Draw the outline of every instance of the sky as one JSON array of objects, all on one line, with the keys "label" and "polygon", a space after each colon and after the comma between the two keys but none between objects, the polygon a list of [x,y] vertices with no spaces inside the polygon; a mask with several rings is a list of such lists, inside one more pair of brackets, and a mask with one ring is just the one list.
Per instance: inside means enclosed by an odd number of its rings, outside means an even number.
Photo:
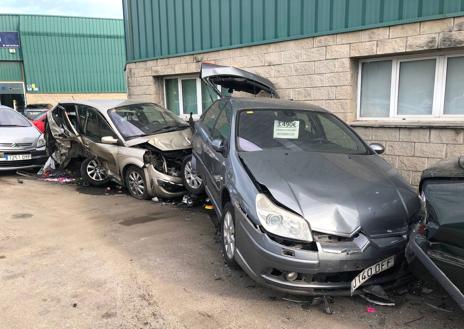
[{"label": "sky", "polygon": [[106,18],[122,18],[122,0],[0,0],[0,14],[6,13],[23,14],[63,15],[70,16],[103,17]]}]

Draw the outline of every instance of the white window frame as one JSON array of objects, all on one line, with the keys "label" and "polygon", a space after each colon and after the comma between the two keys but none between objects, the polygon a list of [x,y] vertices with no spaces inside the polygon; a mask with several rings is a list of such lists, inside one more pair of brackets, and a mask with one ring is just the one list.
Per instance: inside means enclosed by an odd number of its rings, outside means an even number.
[{"label": "white window frame", "polygon": [[[198,119],[201,115],[203,110],[202,107],[203,106],[202,101],[201,78],[195,75],[181,75],[179,76],[167,76],[163,78],[164,105],[167,109],[166,81],[167,80],[174,79],[178,80],[179,104],[179,116],[182,118],[187,119],[190,117],[190,113],[184,113],[183,103],[182,84],[182,80],[191,80],[196,79],[197,107],[197,114],[193,114],[193,119]],[[220,86],[218,86],[218,90],[220,91]]]},{"label": "white window frame", "polygon": [[[370,120],[395,120],[423,121],[446,120],[454,121],[459,120],[464,120],[464,114],[444,114],[444,104],[446,88],[446,78],[448,58],[457,57],[464,57],[464,53],[460,52],[454,53],[438,53],[431,55],[421,55],[399,56],[386,57],[367,59],[359,61],[358,72],[357,95],[357,120],[363,121]],[[432,114],[416,115],[402,115],[398,114],[399,80],[400,64],[403,62],[424,60],[429,59],[436,59]],[[362,67],[363,63],[374,62],[377,61],[391,61],[392,65],[391,75],[390,104],[389,116],[383,117],[361,117],[361,105]]]}]

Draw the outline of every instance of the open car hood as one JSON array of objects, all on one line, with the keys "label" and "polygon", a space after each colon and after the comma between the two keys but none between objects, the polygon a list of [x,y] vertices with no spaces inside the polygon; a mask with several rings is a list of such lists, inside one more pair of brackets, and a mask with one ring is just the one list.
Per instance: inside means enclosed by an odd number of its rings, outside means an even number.
[{"label": "open car hood", "polygon": [[258,75],[233,67],[229,67],[206,63],[202,63],[201,70],[201,78],[204,82],[215,90],[219,96],[223,96],[216,87],[218,85],[227,90],[231,89],[235,91],[244,92],[256,95],[263,91],[274,97],[277,95],[275,87],[271,81]]}]

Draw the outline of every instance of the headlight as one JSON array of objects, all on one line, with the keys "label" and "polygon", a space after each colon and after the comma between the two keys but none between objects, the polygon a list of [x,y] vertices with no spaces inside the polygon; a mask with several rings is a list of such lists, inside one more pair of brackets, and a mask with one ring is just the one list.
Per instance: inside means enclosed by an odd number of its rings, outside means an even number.
[{"label": "headlight", "polygon": [[37,146],[35,147],[39,148],[43,147],[47,144],[46,143],[43,133],[39,138],[37,142]]},{"label": "headlight", "polygon": [[258,194],[256,197],[256,206],[258,217],[265,230],[278,236],[309,242],[313,241],[309,225],[305,219],[286,210],[277,206],[263,194]]}]

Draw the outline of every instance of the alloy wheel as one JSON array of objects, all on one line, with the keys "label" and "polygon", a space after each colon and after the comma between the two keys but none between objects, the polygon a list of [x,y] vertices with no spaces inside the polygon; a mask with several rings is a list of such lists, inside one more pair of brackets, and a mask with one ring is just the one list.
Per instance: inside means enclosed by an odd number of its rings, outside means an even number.
[{"label": "alloy wheel", "polygon": [[192,163],[193,162],[189,161],[185,164],[184,171],[185,181],[191,188],[196,189],[200,188],[200,187],[202,183],[202,179],[197,175],[193,172]]},{"label": "alloy wheel", "polygon": [[101,166],[97,160],[92,160],[88,162],[86,170],[88,176],[93,180],[98,182],[103,181],[107,178],[106,170]]},{"label": "alloy wheel", "polygon": [[229,211],[225,214],[224,218],[223,229],[223,238],[224,248],[226,252],[227,257],[232,260],[234,258],[235,250],[235,228],[233,219],[232,215]]},{"label": "alloy wheel", "polygon": [[131,171],[128,176],[128,186],[131,193],[132,194],[141,197],[144,195],[145,187],[144,179],[143,178],[139,173],[135,171]]}]

